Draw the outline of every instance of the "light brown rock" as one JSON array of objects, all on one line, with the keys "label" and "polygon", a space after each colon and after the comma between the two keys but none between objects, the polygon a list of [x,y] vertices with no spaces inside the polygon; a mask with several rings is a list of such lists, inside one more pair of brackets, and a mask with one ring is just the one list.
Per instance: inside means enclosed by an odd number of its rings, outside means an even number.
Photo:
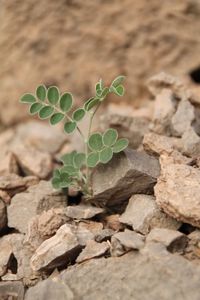
[{"label": "light brown rock", "polygon": [[66,216],[71,217],[69,218],[80,219],[89,219],[99,214],[104,212],[105,211],[101,208],[95,207],[90,205],[82,204],[78,204],[80,205],[68,206],[66,207],[65,212]]},{"label": "light brown rock", "polygon": [[0,282],[0,297],[2,300],[7,299],[11,299],[24,300],[24,287],[22,283],[23,282],[18,281],[14,282],[9,282],[9,281],[7,282]]},{"label": "light brown rock", "polygon": [[16,158],[12,152],[8,150],[3,150],[1,147],[0,154],[0,162],[1,160],[0,169],[0,176],[10,174],[12,173],[17,174],[19,173],[19,167],[18,167]]},{"label": "light brown rock", "polygon": [[73,229],[77,237],[78,241],[81,246],[85,246],[88,241],[91,240],[95,239],[95,236],[101,232],[103,228],[103,224],[99,222],[89,221],[85,221],[87,222],[79,222],[75,228]]},{"label": "light brown rock", "polygon": [[[11,203],[8,207],[7,211],[8,213],[8,226],[13,227],[17,229],[22,233],[26,233],[28,228],[28,222],[34,217],[39,214],[52,208],[62,208],[66,207],[67,203],[67,197],[62,191],[54,190],[52,187],[51,182],[47,181],[39,181],[41,182],[37,185],[29,187],[27,191],[16,195],[12,198]],[[23,214],[23,219],[22,217]]]},{"label": "light brown rock", "polygon": [[6,227],[7,223],[7,216],[6,207],[3,201],[0,199],[0,231]]},{"label": "light brown rock", "polygon": [[115,239],[117,239],[126,250],[131,249],[138,250],[144,247],[144,236],[133,231],[127,229],[123,232],[119,232],[114,234],[111,241],[112,241]]},{"label": "light brown rock", "polygon": [[4,275],[6,273],[9,260],[12,253],[12,248],[9,242],[8,241],[6,236],[0,238],[0,277]]},{"label": "light brown rock", "polygon": [[190,127],[186,129],[185,130],[181,140],[182,144],[182,152],[187,155],[191,157],[198,157],[200,154],[200,138],[192,127]]},{"label": "light brown rock", "polygon": [[86,246],[79,255],[76,260],[77,263],[80,263],[87,260],[97,257],[99,257],[105,254],[109,249],[110,248],[108,243],[106,242],[98,243],[92,240],[87,242]]},{"label": "light brown rock", "polygon": [[104,220],[103,219],[104,223],[104,227],[107,228],[111,229],[115,231],[123,230],[124,229],[124,225],[120,222],[120,215],[118,214],[114,214],[106,216]]},{"label": "light brown rock", "polygon": [[133,195],[129,200],[128,206],[126,208],[125,212],[121,215],[120,220],[121,222],[126,224],[132,226],[133,230],[134,230],[143,234],[147,234],[152,228],[157,227],[161,227],[165,228],[176,229],[180,227],[181,223],[170,217],[161,211],[158,207],[155,201],[155,197],[148,195],[142,195]]}]

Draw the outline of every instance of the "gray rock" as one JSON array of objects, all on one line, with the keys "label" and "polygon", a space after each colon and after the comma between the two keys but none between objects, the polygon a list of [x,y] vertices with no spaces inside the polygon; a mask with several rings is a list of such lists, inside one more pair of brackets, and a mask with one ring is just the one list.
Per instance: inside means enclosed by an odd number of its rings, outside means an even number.
[{"label": "gray rock", "polygon": [[119,232],[114,234],[111,241],[114,239],[117,239],[122,245],[124,247],[127,249],[131,249],[138,250],[144,247],[144,236],[133,231],[127,229],[123,232]]},{"label": "gray rock", "polygon": [[96,168],[92,175],[92,186],[94,195],[92,200],[102,206],[106,205],[109,206],[115,206],[128,199],[131,195],[139,193],[152,193],[152,189],[156,182],[159,175],[160,169],[159,163],[157,159],[148,155],[143,152],[138,152],[134,150],[127,149],[123,152],[115,155],[111,162],[105,165],[101,164]]},{"label": "gray rock", "polygon": [[0,189],[8,191],[10,191],[15,190],[13,191],[18,192],[21,190],[23,190],[30,186],[35,184],[38,183],[38,179],[36,177],[32,176],[22,177],[16,174],[6,174],[8,175],[0,176]]},{"label": "gray rock", "polygon": [[168,300],[174,299],[178,300],[182,300],[184,295],[184,300],[199,300],[200,288],[199,284],[200,270],[200,266],[188,261],[182,257],[169,253],[164,249],[160,248],[160,244],[153,244],[154,247],[145,252],[141,253],[137,251],[132,251],[125,255],[120,257],[104,258],[93,259],[80,265],[73,266],[61,273],[60,278],[70,286],[76,296],[76,300],[91,300],[95,299],[102,300],[109,300],[113,299],[120,300],[128,300],[132,299],[137,300],[153,300],[157,299]]},{"label": "gray rock", "polygon": [[79,253],[81,249],[77,238],[73,231],[73,225],[65,224],[60,227],[55,235],[49,239],[43,242],[36,250],[34,254],[31,259],[30,263],[33,270],[35,271],[53,269],[60,266],[65,265],[75,258]]},{"label": "gray rock", "polygon": [[3,201],[0,199],[0,231],[6,227],[7,223],[7,216],[6,207]]},{"label": "gray rock", "polygon": [[2,276],[6,273],[7,269],[7,267],[10,257],[12,253],[12,249],[11,245],[7,239],[7,236],[3,236],[5,237],[0,238],[0,276]]},{"label": "gray rock", "polygon": [[67,203],[66,195],[63,194],[62,191],[58,191],[53,189],[50,182],[46,181],[39,181],[41,182],[37,185],[30,187],[26,192],[20,193],[16,195],[12,198],[11,203],[8,207],[7,211],[8,215],[8,226],[13,227],[19,230],[20,232],[25,233],[27,232],[28,224],[29,221],[38,214],[40,214],[44,211],[46,211],[52,208],[62,208],[66,207]]},{"label": "gray rock", "polygon": [[80,219],[89,219],[99,214],[104,212],[105,211],[101,208],[95,207],[90,205],[82,204],[78,204],[80,205],[68,206],[66,207],[65,212],[66,216],[71,217],[69,218]]},{"label": "gray rock", "polygon": [[12,299],[23,300],[24,298],[24,287],[22,283],[23,282],[0,282],[0,297],[2,300],[5,299]]},{"label": "gray rock", "polygon": [[174,252],[183,251],[187,245],[188,241],[188,240],[187,236],[182,233],[178,231],[164,228],[155,228],[151,230],[151,231],[148,235],[146,241],[149,242],[158,242],[163,244],[166,246],[167,250],[173,253]]},{"label": "gray rock", "polygon": [[126,208],[125,212],[121,215],[120,220],[121,222],[126,224],[132,226],[133,230],[134,230],[143,234],[147,234],[152,228],[157,227],[161,227],[165,228],[176,229],[180,227],[181,223],[170,217],[164,213],[160,211],[155,201],[155,197],[148,195],[144,195],[133,195],[129,200],[128,206]]},{"label": "gray rock", "polygon": [[181,151],[185,154],[191,157],[195,157],[195,158],[199,156],[200,154],[200,138],[192,127],[190,127],[186,129],[185,130],[181,140],[182,144],[182,148]]},{"label": "gray rock", "polygon": [[113,234],[115,233],[114,230],[107,228],[109,229],[104,229],[99,232],[95,237],[95,241],[98,242],[107,241],[105,240],[110,240]]},{"label": "gray rock", "polygon": [[96,235],[100,232],[101,232],[103,228],[103,224],[98,222],[88,221],[86,222],[79,222],[76,227],[73,228],[73,230],[77,237],[78,241],[81,246],[85,246],[89,240],[94,240]]},{"label": "gray rock", "polygon": [[76,262],[80,263],[87,260],[97,257],[99,257],[105,254],[109,249],[110,248],[108,243],[106,242],[98,243],[92,240],[91,240],[87,242],[86,246],[79,255],[77,259],[76,258]]},{"label": "gray rock", "polygon": [[25,300],[52,300],[58,299],[59,300],[71,300],[75,299],[73,293],[67,284],[64,284],[64,282],[57,281],[49,279],[47,279],[39,283],[35,286],[30,288],[29,289],[25,295]]}]

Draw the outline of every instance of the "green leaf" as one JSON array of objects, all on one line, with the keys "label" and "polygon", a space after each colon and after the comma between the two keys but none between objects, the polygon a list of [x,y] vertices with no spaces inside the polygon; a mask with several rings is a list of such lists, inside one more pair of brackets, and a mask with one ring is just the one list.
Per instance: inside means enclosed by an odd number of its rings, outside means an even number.
[{"label": "green leaf", "polygon": [[66,113],[66,112],[70,111],[70,110],[72,107],[73,103],[73,99],[72,94],[68,93],[65,93],[61,96],[60,101],[60,107],[62,111]]},{"label": "green leaf", "polygon": [[60,113],[56,113],[52,115],[50,119],[50,123],[51,125],[55,125],[59,123],[59,122],[63,120],[64,116],[64,114]]},{"label": "green leaf", "polygon": [[76,128],[77,125],[76,122],[68,121],[70,122],[66,122],[64,126],[64,131],[69,134],[73,132]]},{"label": "green leaf", "polygon": [[66,165],[68,166],[65,166],[60,169],[61,174],[64,173],[69,173],[67,174],[72,175],[78,172],[78,169],[71,165]]},{"label": "green leaf", "polygon": [[55,169],[53,172],[53,177],[58,177],[59,178],[60,177],[60,173],[59,169]]},{"label": "green leaf", "polygon": [[62,188],[69,187],[70,184],[72,180],[71,179],[69,174],[67,173],[61,173],[60,176],[60,187]]},{"label": "green leaf", "polygon": [[36,91],[36,95],[39,100],[44,101],[45,101],[47,92],[46,89],[47,88],[43,85],[41,85],[37,87]]},{"label": "green leaf", "polygon": [[99,153],[97,152],[92,152],[88,155],[87,160],[87,166],[91,168],[96,166],[98,164],[99,160]]},{"label": "green leaf", "polygon": [[109,92],[109,88],[107,87],[105,87],[102,92],[101,94],[101,98],[104,98],[102,100],[106,97]]},{"label": "green leaf", "polygon": [[51,182],[54,189],[60,189],[61,188],[60,183],[61,185],[61,181],[59,177],[56,177],[52,178]]},{"label": "green leaf", "polygon": [[101,150],[103,146],[102,135],[99,133],[95,133],[93,134],[89,137],[88,144],[91,150],[99,151]]},{"label": "green leaf", "polygon": [[31,115],[33,115],[37,113],[43,106],[41,103],[35,102],[37,103],[34,103],[30,106],[30,110],[29,111]]},{"label": "green leaf", "polygon": [[21,97],[20,102],[25,103],[32,103],[36,102],[36,99],[34,95],[32,94],[26,93],[28,94],[25,94]]},{"label": "green leaf", "polygon": [[118,153],[122,151],[127,147],[129,143],[128,139],[124,138],[122,138],[118,140],[117,141],[114,145],[113,148],[112,147],[114,153]]},{"label": "green leaf", "polygon": [[123,86],[121,85],[119,85],[119,86],[115,88],[116,87],[112,87],[111,86],[110,91],[115,93],[115,94],[119,96],[123,96],[125,91]]},{"label": "green leaf", "polygon": [[53,104],[51,105],[56,105],[59,99],[59,97],[60,97],[58,88],[56,86],[52,86],[51,88],[50,86],[47,92],[47,96],[49,103]]},{"label": "green leaf", "polygon": [[90,98],[84,103],[84,108],[87,112],[87,107],[90,102],[94,99],[96,98],[94,97]]},{"label": "green leaf", "polygon": [[118,137],[118,133],[117,130],[111,128],[107,130],[106,131],[103,135],[103,141],[104,145],[109,147],[110,146],[114,145],[116,142]]},{"label": "green leaf", "polygon": [[103,90],[103,80],[101,79],[100,78],[99,83],[100,90]]},{"label": "green leaf", "polygon": [[75,168],[76,168],[80,169],[83,165],[84,164],[86,159],[86,155],[83,153],[78,153],[74,155],[73,161]]},{"label": "green leaf", "polygon": [[73,150],[75,151],[73,151],[70,153],[65,154],[61,157],[61,161],[65,164],[63,165],[72,165],[73,167],[73,163],[74,157],[77,153],[77,151]]},{"label": "green leaf", "polygon": [[113,152],[111,148],[107,147],[109,148],[104,148],[100,153],[100,162],[104,164],[105,164],[111,160],[113,156]]},{"label": "green leaf", "polygon": [[121,75],[117,77],[116,77],[113,81],[111,85],[111,86],[116,87],[118,86],[124,81],[125,77],[126,76]]},{"label": "green leaf", "polygon": [[100,90],[101,93],[101,85],[98,81],[98,83],[96,83],[95,88],[97,94]]},{"label": "green leaf", "polygon": [[78,109],[74,111],[72,116],[73,120],[75,120],[77,122],[81,120],[82,120],[85,115],[85,110],[81,108],[79,109]]},{"label": "green leaf", "polygon": [[91,100],[87,105],[85,109],[87,110],[85,111],[89,111],[90,110],[100,102],[101,101],[97,98],[95,98]]},{"label": "green leaf", "polygon": [[39,112],[39,116],[41,119],[45,119],[50,117],[53,113],[54,112],[54,108],[50,106],[46,106],[42,108]]}]

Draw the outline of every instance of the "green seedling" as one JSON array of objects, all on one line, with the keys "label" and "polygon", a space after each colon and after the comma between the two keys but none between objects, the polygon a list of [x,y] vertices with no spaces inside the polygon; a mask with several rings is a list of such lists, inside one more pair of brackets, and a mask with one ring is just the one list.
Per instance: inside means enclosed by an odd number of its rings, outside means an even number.
[{"label": "green seedling", "polygon": [[[53,175],[52,184],[55,189],[67,188],[71,186],[82,191],[86,197],[90,197],[92,194],[90,179],[91,169],[96,167],[99,163],[106,164],[112,159],[114,154],[123,151],[128,145],[128,140],[125,138],[118,138],[118,133],[115,129],[109,128],[103,133],[98,132],[92,133],[92,126],[94,117],[99,107],[110,93],[113,93],[119,96],[124,96],[124,89],[123,82],[125,78],[124,76],[118,76],[111,84],[109,87],[104,86],[101,79],[95,86],[95,96],[87,100],[82,107],[72,110],[74,101],[71,93],[67,92],[60,94],[59,90],[56,86],[52,86],[47,89],[43,84],[37,87],[35,94],[27,93],[21,97],[20,102],[25,103],[30,105],[29,113],[32,115],[38,114],[40,119],[49,119],[51,125],[55,125],[63,121],[64,129],[65,134],[71,134],[77,130],[84,144],[84,151],[82,154],[75,151],[66,154],[61,157],[61,161],[63,165],[60,169],[56,169]],[[86,136],[83,133],[78,123],[86,116],[87,113],[89,116],[89,124]]]}]

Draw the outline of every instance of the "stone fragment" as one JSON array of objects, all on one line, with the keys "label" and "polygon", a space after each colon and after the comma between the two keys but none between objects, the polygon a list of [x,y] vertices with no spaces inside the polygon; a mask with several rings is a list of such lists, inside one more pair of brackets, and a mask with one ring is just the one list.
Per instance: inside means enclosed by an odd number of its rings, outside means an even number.
[{"label": "stone fragment", "polygon": [[74,300],[75,298],[72,291],[71,290],[68,285],[61,281],[60,280],[56,281],[49,278],[45,280],[40,282],[36,285],[33,287],[29,288],[25,296],[25,300],[52,300],[58,299],[59,300]]},{"label": "stone fragment", "polygon": [[9,260],[12,253],[12,248],[9,242],[8,242],[6,237],[5,236],[1,238],[0,239],[0,277],[4,275],[6,273]]},{"label": "stone fragment", "polygon": [[197,134],[192,127],[188,127],[190,128],[186,128],[183,135],[181,140],[182,144],[182,152],[186,155],[190,156],[191,157],[196,157],[200,156],[200,138]]},{"label": "stone fragment", "polygon": [[114,234],[112,238],[113,239],[117,239],[122,245],[126,249],[130,249],[139,250],[144,247],[144,236],[133,231],[127,229],[123,232],[119,232]]},{"label": "stone fragment", "polygon": [[155,197],[148,195],[133,195],[129,200],[128,206],[126,208],[125,212],[121,215],[120,220],[121,222],[126,224],[132,226],[133,230],[134,230],[143,234],[147,234],[152,228],[156,227],[160,227],[172,229],[176,229],[180,227],[181,223],[170,217],[164,213],[160,211],[155,201]]},{"label": "stone fragment", "polygon": [[77,238],[73,231],[73,226],[67,224],[63,224],[58,230],[54,236],[48,239],[41,244],[36,250],[30,261],[31,266],[34,271],[45,270],[53,269],[60,266],[66,265],[78,255],[81,249]]},{"label": "stone fragment", "polygon": [[172,126],[173,134],[174,135],[178,137],[181,137],[188,128],[190,128],[191,125],[195,118],[195,114],[193,105],[188,101],[188,100],[184,99],[179,102],[176,112],[173,116],[171,122],[172,122]]},{"label": "stone fragment", "polygon": [[150,156],[143,152],[138,152],[134,150],[127,149],[127,150],[114,156],[110,163],[105,165],[101,164],[95,169],[92,175],[92,186],[94,195],[92,201],[102,206],[106,205],[109,206],[114,206],[118,205],[128,199],[132,195],[138,193],[152,193],[153,186],[155,185],[158,175],[159,177],[160,168],[158,160],[155,158]]},{"label": "stone fragment", "polygon": [[108,243],[106,242],[99,243],[92,240],[87,242],[86,246],[79,255],[77,259],[76,260],[77,263],[81,263],[82,262],[93,258],[102,256],[102,255],[106,254],[106,253],[109,249],[110,248]]},{"label": "stone fragment", "polygon": [[5,300],[3,299],[16,300],[14,299],[20,300],[24,300],[24,287],[21,281],[11,282],[7,281],[9,282],[0,282],[0,299]]},{"label": "stone fragment", "polygon": [[155,191],[156,201],[158,205],[163,211],[171,216],[176,219],[200,228],[200,201],[199,197],[200,191],[200,170],[191,166],[183,164],[171,163],[162,159],[161,162],[161,167],[162,171],[157,183],[154,189]]},{"label": "stone fragment", "polygon": [[104,229],[100,231],[95,237],[95,241],[98,242],[102,242],[108,240],[110,240],[112,236],[115,232],[114,230],[110,229]]},{"label": "stone fragment", "polygon": [[107,228],[111,229],[115,231],[119,231],[124,229],[124,225],[120,222],[120,215],[118,214],[114,214],[106,216],[104,220],[103,219],[104,225],[104,227]]},{"label": "stone fragment", "polygon": [[161,243],[165,245],[168,251],[172,252],[172,253],[180,251],[182,252],[185,248],[187,246],[188,240],[187,236],[182,233],[178,231],[164,228],[153,228],[149,234],[148,235],[146,241],[149,242],[157,242]]},{"label": "stone fragment", "polygon": [[6,227],[7,223],[7,218],[6,207],[3,201],[0,199],[0,231]]},{"label": "stone fragment", "polygon": [[1,190],[0,191],[0,200],[1,198],[6,205],[10,204],[11,196],[9,195],[7,191]]},{"label": "stone fragment", "polygon": [[89,219],[95,216],[96,215],[103,213],[105,211],[101,208],[99,208],[94,206],[83,204],[78,204],[80,205],[68,206],[66,207],[65,212],[66,215],[71,218],[78,219]]},{"label": "stone fragment", "polygon": [[8,218],[8,226],[13,227],[19,230],[20,232],[25,233],[27,232],[28,223],[32,218],[38,214],[40,214],[44,211],[46,211],[52,208],[62,208],[66,207],[67,203],[67,199],[66,195],[64,195],[62,191],[54,190],[51,185],[51,182],[47,181],[40,181],[39,185],[30,186],[27,191],[16,195],[12,198],[11,203],[7,208]]},{"label": "stone fragment", "polygon": [[18,174],[19,172],[19,167],[18,167],[16,158],[13,153],[6,149],[4,151],[1,147],[0,155],[0,159],[1,163],[0,168],[0,176],[10,174]]},{"label": "stone fragment", "polygon": [[19,189],[24,188],[24,189],[31,185],[33,185],[37,183],[38,181],[39,180],[35,177],[34,176],[22,177],[16,174],[7,174],[9,175],[0,176],[0,189],[5,190],[15,190]]},{"label": "stone fragment", "polygon": [[74,231],[78,239],[78,241],[81,246],[85,246],[88,241],[91,240],[95,239],[95,237],[98,233],[102,231],[103,227],[103,224],[99,222],[88,221],[86,222],[79,222],[77,226],[77,227],[74,228]]}]

